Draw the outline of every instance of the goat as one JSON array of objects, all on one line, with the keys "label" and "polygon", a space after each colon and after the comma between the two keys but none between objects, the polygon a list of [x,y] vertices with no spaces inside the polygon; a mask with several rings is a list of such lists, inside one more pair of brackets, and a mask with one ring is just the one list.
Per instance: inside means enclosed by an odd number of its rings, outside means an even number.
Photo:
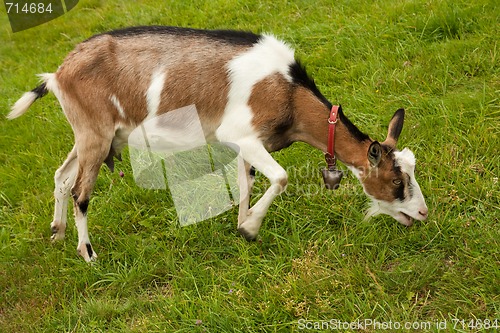
[{"label": "goat", "polygon": [[[55,73],[41,75],[42,83],[30,92],[26,92],[13,106],[8,118],[13,119],[25,113],[35,100],[50,92],[55,94],[74,132],[75,144],[65,161],[55,174],[55,211],[51,227],[53,240],[64,239],[69,195],[74,198],[74,211],[78,235],[78,252],[87,262],[97,258],[89,239],[87,224],[88,203],[101,165],[106,162],[112,169],[113,157],[118,157],[132,130],[147,120],[188,105],[196,105],[207,142],[228,142],[237,146],[242,160],[238,177],[241,184],[238,220],[238,230],[248,241],[256,238],[263,219],[274,198],[286,189],[287,173],[269,153],[284,148],[297,141],[302,141],[326,153],[327,148],[328,117],[332,104],[322,95],[289,46],[271,35],[227,30],[206,30],[161,26],[127,28],[95,35],[77,45]],[[428,214],[427,206],[414,174],[415,156],[409,149],[397,150],[396,145],[404,122],[404,110],[400,109],[392,116],[385,141],[379,143],[363,133],[339,109],[336,136],[335,154],[356,176],[373,203],[367,215],[388,214],[404,225],[411,226],[414,220],[425,220]],[[249,207],[254,172],[253,167],[270,180],[270,186],[253,207]]]}]

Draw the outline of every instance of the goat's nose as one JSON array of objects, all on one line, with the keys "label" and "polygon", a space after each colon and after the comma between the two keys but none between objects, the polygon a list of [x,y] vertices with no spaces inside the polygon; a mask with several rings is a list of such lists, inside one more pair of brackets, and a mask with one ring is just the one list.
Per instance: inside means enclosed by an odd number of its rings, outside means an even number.
[{"label": "goat's nose", "polygon": [[428,208],[426,207],[421,209],[420,208],[419,213],[424,219],[427,218],[428,214]]}]

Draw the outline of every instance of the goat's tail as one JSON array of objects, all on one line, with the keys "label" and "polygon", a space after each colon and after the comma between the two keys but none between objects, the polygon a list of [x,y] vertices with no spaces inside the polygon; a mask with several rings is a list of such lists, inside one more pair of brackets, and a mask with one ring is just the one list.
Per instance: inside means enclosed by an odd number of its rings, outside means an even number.
[{"label": "goat's tail", "polygon": [[54,74],[41,74],[40,76],[42,79],[42,83],[38,86],[32,90],[23,94],[21,98],[12,106],[11,111],[7,116],[8,119],[14,119],[24,114],[28,109],[37,99],[41,98],[46,95],[50,91],[47,87],[47,83],[54,78]]}]

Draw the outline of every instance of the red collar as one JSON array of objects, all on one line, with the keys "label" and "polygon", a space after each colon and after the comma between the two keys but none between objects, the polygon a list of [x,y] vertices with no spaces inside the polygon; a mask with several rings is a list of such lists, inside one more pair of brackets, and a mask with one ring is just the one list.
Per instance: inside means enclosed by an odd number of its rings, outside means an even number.
[{"label": "red collar", "polygon": [[325,154],[325,159],[327,164],[327,168],[322,169],[322,174],[325,185],[327,189],[336,189],[338,188],[343,175],[343,171],[336,169],[335,144],[335,127],[338,120],[338,114],[341,110],[341,106],[332,106],[332,107],[328,121],[329,125],[328,136],[327,152]]},{"label": "red collar", "polygon": [[338,113],[341,108],[340,106],[334,105],[332,107],[328,121],[329,125],[328,136],[328,140],[327,151],[325,154],[325,158],[328,168],[336,168],[335,145],[335,130],[336,124],[338,120]]}]

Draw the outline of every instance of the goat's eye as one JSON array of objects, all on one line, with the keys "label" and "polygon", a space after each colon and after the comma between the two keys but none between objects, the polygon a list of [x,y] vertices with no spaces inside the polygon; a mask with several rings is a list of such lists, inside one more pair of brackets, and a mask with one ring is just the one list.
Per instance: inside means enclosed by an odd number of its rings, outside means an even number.
[{"label": "goat's eye", "polygon": [[402,181],[399,179],[395,179],[392,181],[394,185],[398,186],[401,185]]}]

